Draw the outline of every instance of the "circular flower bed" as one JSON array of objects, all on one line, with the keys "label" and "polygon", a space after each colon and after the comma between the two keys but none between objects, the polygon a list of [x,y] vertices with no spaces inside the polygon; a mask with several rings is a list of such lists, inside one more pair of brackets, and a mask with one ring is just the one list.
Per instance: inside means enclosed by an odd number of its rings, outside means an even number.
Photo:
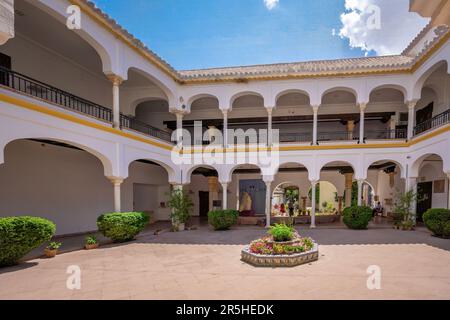
[{"label": "circular flower bed", "polygon": [[272,230],[276,228],[281,229],[286,229],[286,225],[276,225],[270,232],[272,234],[256,240],[242,250],[242,261],[243,261],[256,266],[269,267],[289,267],[296,266],[318,260],[318,245],[310,238],[306,237],[302,237],[295,231],[291,229],[291,235],[287,241],[276,241],[278,232]]}]

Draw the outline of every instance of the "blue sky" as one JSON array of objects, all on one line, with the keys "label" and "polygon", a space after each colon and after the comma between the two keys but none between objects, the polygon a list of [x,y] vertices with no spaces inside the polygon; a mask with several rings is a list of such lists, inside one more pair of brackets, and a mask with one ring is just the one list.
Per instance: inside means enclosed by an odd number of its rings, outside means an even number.
[{"label": "blue sky", "polygon": [[[350,48],[350,38],[333,35],[333,29],[338,33],[343,27],[342,14],[349,10],[348,6],[358,2],[382,2],[387,0],[348,0],[346,11],[346,0],[265,0],[275,6],[271,8],[264,0],[94,0],[97,5],[174,67],[180,70],[227,66],[245,65],[352,57],[360,57],[366,55],[377,55],[377,50],[358,47]],[[407,6],[403,6],[398,10],[407,11]],[[405,2],[408,0],[388,0],[392,1]]]}]

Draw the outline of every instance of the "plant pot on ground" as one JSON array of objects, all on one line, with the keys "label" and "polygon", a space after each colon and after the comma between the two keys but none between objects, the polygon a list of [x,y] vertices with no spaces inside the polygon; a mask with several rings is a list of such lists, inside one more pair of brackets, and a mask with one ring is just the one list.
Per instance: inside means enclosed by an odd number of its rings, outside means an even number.
[{"label": "plant pot on ground", "polygon": [[58,251],[62,244],[59,242],[52,242],[45,248],[44,252],[46,257],[49,258],[53,258],[57,255]]},{"label": "plant pot on ground", "polygon": [[172,223],[172,230],[176,232],[177,231],[184,231],[186,224],[190,218],[190,214],[193,207],[193,203],[188,194],[183,191],[184,190],[176,189],[171,192],[169,196],[168,205],[171,210],[171,214],[170,216]]},{"label": "plant pot on ground", "polygon": [[97,249],[99,246],[98,240],[93,236],[87,236],[85,240],[85,248],[86,250],[90,250]]}]

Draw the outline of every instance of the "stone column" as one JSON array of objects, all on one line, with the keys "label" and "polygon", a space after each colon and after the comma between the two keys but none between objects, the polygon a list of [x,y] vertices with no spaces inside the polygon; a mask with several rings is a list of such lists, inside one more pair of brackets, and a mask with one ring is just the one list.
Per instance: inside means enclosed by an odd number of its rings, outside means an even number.
[{"label": "stone column", "polygon": [[358,187],[358,206],[361,206],[362,204],[362,193],[364,180],[360,179],[357,181]]},{"label": "stone column", "polygon": [[112,177],[111,176],[110,180],[113,184],[114,188],[114,212],[118,212],[117,213],[121,212],[121,184],[122,184],[124,180],[120,178]]},{"label": "stone column", "polygon": [[412,139],[414,135],[415,121],[415,108],[418,100],[408,101],[408,133],[407,137],[409,141],[410,140]]},{"label": "stone column", "polygon": [[360,144],[364,144],[365,142],[365,111],[367,107],[367,104],[365,103],[361,103],[360,106],[360,125],[359,142]]},{"label": "stone column", "polygon": [[218,177],[212,176],[208,176],[210,177],[207,177],[208,182],[209,196],[209,210],[213,210],[214,208],[214,201],[218,200],[219,194],[219,186]]},{"label": "stone column", "polygon": [[312,106],[313,112],[313,139],[312,144],[314,145],[318,145],[318,113],[319,107],[317,104],[316,106]]},{"label": "stone column", "polygon": [[271,206],[272,208],[271,201],[272,196],[271,187],[272,181],[265,181],[266,187],[266,228],[269,228],[271,225]]},{"label": "stone column", "polygon": [[14,0],[2,0],[0,3],[0,45],[5,44],[9,39],[14,38],[15,34],[14,23]]},{"label": "stone column", "polygon": [[113,127],[119,129],[120,127],[120,90],[119,88],[123,81],[123,79],[119,76],[113,74],[109,74],[108,79],[112,82],[113,86]]},{"label": "stone column", "polygon": [[344,174],[345,178],[345,207],[350,207],[351,205],[352,196],[353,178],[353,173],[346,173]]},{"label": "stone column", "polygon": [[338,213],[341,214],[342,214],[343,201],[343,197],[341,196],[339,196],[338,199]]},{"label": "stone column", "polygon": [[268,114],[268,146],[272,146],[273,144],[273,138],[272,125],[272,121],[273,107],[266,107]]},{"label": "stone column", "polygon": [[349,140],[353,140],[353,133],[355,125],[355,121],[354,120],[350,120],[348,121],[347,122],[347,135],[348,133],[347,138]]},{"label": "stone column", "polygon": [[223,144],[224,148],[227,148],[228,146],[228,110],[222,110],[223,116]]},{"label": "stone column", "polygon": [[228,195],[227,197],[228,191],[228,183],[221,183],[222,188],[223,192],[222,199],[222,208],[223,210],[227,210],[228,206]]},{"label": "stone column", "polygon": [[302,211],[305,212],[306,212],[307,208],[307,197],[302,197]]},{"label": "stone column", "polygon": [[319,182],[317,181],[311,181],[312,195],[311,197],[312,199],[311,219],[311,223],[310,228],[316,228],[316,187]]}]

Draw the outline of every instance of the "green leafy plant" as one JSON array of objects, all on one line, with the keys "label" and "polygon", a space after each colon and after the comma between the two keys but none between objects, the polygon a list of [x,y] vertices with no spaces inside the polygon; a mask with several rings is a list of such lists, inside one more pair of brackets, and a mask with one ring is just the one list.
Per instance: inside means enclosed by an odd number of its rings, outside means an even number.
[{"label": "green leafy plant", "polygon": [[425,224],[428,229],[436,236],[446,238],[450,238],[450,210],[446,209],[430,209],[424,213],[423,218]]},{"label": "green leafy plant", "polygon": [[50,240],[55,233],[56,227],[54,223],[46,219],[35,217],[23,216],[25,217],[16,217],[0,218],[0,267],[13,265],[18,263],[21,258],[45,242]]},{"label": "green leafy plant", "polygon": [[49,250],[58,250],[62,245],[62,243],[58,242],[51,242],[46,248]]},{"label": "green leafy plant", "polygon": [[216,210],[214,211],[210,211],[208,214],[208,221],[211,226],[217,231],[222,230],[227,230],[232,226],[236,224],[238,219],[239,213],[237,210]]},{"label": "green leafy plant", "polygon": [[419,200],[417,193],[412,190],[405,192],[397,192],[393,211],[394,225],[398,226],[402,226],[404,224],[401,222],[412,221],[415,226],[415,218],[412,213],[413,205],[415,202]]},{"label": "green leafy plant", "polygon": [[372,210],[370,207],[360,206],[351,206],[353,207],[348,207],[344,209],[343,214],[343,221],[346,226],[351,229],[359,230],[363,230],[368,228],[368,224],[372,218]]},{"label": "green leafy plant", "polygon": [[85,239],[85,244],[89,245],[93,245],[98,244],[98,241],[96,237],[94,236],[87,236]]},{"label": "green leafy plant", "polygon": [[180,190],[173,190],[170,194],[168,202],[168,205],[171,210],[170,219],[171,217],[172,222],[175,226],[181,223],[185,223],[189,220],[192,208],[193,208],[193,203],[189,196],[184,191]]},{"label": "green leafy plant", "polygon": [[[316,186],[315,191],[316,189],[316,204],[318,205],[320,201],[320,183],[317,183]],[[312,189],[311,187],[308,193],[308,197],[311,201],[312,199]]]},{"label": "green leafy plant", "polygon": [[275,242],[282,242],[291,241],[294,237],[294,230],[292,227],[288,226],[285,224],[275,224],[275,226],[271,226],[268,233],[272,235]]},{"label": "green leafy plant", "polygon": [[106,237],[111,239],[115,242],[124,242],[133,240],[136,235],[143,231],[146,226],[149,222],[149,216],[141,212],[130,212],[128,213],[110,213],[102,215],[97,219],[97,225],[101,233]]}]

